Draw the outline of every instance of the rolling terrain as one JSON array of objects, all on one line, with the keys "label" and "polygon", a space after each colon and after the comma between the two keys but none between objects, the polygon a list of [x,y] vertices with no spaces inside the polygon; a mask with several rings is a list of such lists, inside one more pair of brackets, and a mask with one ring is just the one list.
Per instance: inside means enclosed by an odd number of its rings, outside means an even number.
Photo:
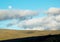
[{"label": "rolling terrain", "polygon": [[5,30],[1,29],[0,30],[0,40],[5,40],[9,39],[22,38],[28,37],[39,36],[49,35],[60,34],[60,31],[59,30],[53,31],[45,31],[33,30],[7,30],[3,29]]}]

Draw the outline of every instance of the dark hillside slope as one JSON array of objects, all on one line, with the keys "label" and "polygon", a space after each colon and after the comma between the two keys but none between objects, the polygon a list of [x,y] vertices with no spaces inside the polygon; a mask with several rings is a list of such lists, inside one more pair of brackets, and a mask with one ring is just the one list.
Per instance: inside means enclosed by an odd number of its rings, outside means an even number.
[{"label": "dark hillside slope", "polygon": [[6,40],[0,41],[1,42],[60,42],[60,34],[54,34],[56,35],[51,35],[39,36],[30,37],[24,38],[19,38]]}]

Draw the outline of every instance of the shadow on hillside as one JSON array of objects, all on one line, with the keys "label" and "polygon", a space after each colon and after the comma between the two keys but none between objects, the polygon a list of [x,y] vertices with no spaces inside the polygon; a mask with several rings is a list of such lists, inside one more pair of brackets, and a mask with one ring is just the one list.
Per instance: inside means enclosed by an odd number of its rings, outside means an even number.
[{"label": "shadow on hillside", "polygon": [[7,40],[0,41],[1,42],[56,42],[60,41],[60,34],[55,34],[57,35],[52,35],[40,36],[31,37],[23,38],[19,38]]}]

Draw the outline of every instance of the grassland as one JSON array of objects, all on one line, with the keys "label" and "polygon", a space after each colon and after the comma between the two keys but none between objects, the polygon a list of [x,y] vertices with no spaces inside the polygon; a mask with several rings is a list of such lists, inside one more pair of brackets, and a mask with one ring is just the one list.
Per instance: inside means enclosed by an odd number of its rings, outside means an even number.
[{"label": "grassland", "polygon": [[51,34],[52,35],[56,34],[60,34],[60,30],[52,31],[43,31],[33,30],[35,31],[31,30],[6,30],[0,29],[0,40],[12,39],[17,38],[21,38],[28,37],[37,36],[41,36]]}]

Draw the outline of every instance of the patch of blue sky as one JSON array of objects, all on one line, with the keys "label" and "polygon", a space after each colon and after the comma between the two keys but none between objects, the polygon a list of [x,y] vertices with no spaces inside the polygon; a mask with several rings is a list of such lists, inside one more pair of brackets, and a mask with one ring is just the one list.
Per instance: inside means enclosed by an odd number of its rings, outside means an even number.
[{"label": "patch of blue sky", "polygon": [[18,25],[7,26],[8,24],[13,22],[15,20],[14,19],[10,20],[6,20],[2,21],[4,20],[0,21],[0,29],[8,29],[19,30],[24,30],[24,29],[17,26]]}]

